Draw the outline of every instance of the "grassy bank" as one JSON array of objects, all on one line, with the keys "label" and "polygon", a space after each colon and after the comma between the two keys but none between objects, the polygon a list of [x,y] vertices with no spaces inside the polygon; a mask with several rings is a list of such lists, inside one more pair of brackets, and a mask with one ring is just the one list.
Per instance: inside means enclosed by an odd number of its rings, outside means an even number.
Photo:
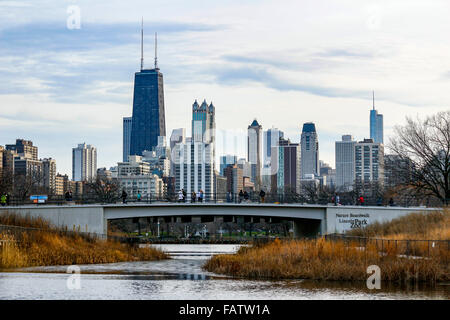
[{"label": "grassy bank", "polygon": [[348,233],[349,235],[371,237],[395,239],[408,239],[425,240],[429,239],[434,240],[450,240],[450,209],[448,207],[435,212],[424,214],[418,213],[414,213],[383,223],[375,222],[363,229],[355,229]]},{"label": "grassy bank", "polygon": [[99,239],[91,236],[74,233],[69,233],[59,230],[53,229],[45,220],[39,219],[22,218],[12,214],[0,216],[0,224],[4,225],[19,226],[26,228],[36,228],[36,230],[31,230],[16,232],[12,232],[6,228],[0,231],[0,269],[36,266],[88,264],[108,263],[130,261],[142,261],[159,260],[168,258],[166,254],[159,250],[152,248],[140,248],[133,246],[121,244],[114,241]]},{"label": "grassy bank", "polygon": [[[258,279],[304,279],[327,280],[367,280],[367,266],[376,265],[380,267],[382,280],[400,282],[412,281],[433,283],[437,282],[450,281],[450,252],[447,248],[447,242],[433,243],[416,241],[409,243],[396,241],[384,242],[380,250],[380,242],[370,241],[363,244],[359,241],[345,242],[341,240],[331,241],[322,238],[311,240],[276,241],[264,245],[241,248],[235,255],[218,255],[210,259],[204,266],[207,271],[239,277]],[[441,239],[450,239],[445,237],[448,227],[448,209],[428,217],[413,215],[394,220],[388,224],[378,224],[365,231],[354,231],[353,235],[363,235],[382,236],[388,238],[395,236],[399,239],[412,238],[416,239],[433,235]],[[422,255],[415,258],[411,255]]]},{"label": "grassy bank", "polygon": [[319,239],[318,240],[276,241],[259,247],[241,248],[236,255],[217,255],[210,259],[204,266],[207,271],[239,277],[258,279],[305,279],[328,280],[366,280],[368,276],[366,270],[369,265],[378,265],[381,269],[382,280],[397,281],[401,282],[410,280],[432,282],[450,280],[448,256],[438,255],[433,255],[425,259],[414,259],[398,256],[394,249],[388,250],[385,255],[381,255],[378,249],[372,244],[361,250],[357,243],[346,244],[342,241],[335,242]]}]

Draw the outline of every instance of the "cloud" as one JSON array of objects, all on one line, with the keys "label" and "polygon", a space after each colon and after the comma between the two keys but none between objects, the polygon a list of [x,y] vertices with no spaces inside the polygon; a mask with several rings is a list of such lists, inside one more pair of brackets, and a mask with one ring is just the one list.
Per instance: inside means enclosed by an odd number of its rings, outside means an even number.
[{"label": "cloud", "polygon": [[[63,24],[50,23],[48,24],[29,24],[11,28],[7,28],[0,31],[0,40],[4,45],[0,50],[0,61],[5,62],[0,69],[0,78],[10,80],[0,87],[0,94],[12,94],[16,93],[27,94],[45,94],[54,101],[65,103],[78,103],[115,102],[130,103],[131,84],[125,84],[133,80],[132,76],[139,66],[140,27],[139,23],[97,24],[84,24],[80,30],[69,30]],[[224,26],[215,26],[199,23],[187,23],[155,22],[146,24],[147,29],[156,30],[166,35],[164,41],[170,41],[170,34],[177,35],[190,32],[202,32],[211,31]],[[146,35],[146,47],[153,42],[153,35]]]},{"label": "cloud", "polygon": [[341,88],[337,87],[333,87],[313,85],[296,81],[291,81],[283,79],[283,77],[279,76],[275,72],[261,68],[255,67],[254,68],[248,67],[225,67],[214,71],[215,78],[218,83],[228,85],[237,86],[243,83],[248,82],[260,83],[266,87],[282,91],[298,91],[326,97],[343,97],[364,98],[367,94],[367,92]]}]

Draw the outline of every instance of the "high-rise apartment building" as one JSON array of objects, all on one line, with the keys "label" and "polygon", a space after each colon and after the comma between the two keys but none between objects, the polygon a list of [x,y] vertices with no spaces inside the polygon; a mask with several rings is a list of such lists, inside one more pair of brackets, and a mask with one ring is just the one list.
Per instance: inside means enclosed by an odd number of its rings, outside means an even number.
[{"label": "high-rise apartment building", "polygon": [[59,195],[60,196],[64,195],[65,191],[68,191],[64,189],[65,181],[65,176],[61,175],[62,174],[57,174],[55,178],[55,195]]},{"label": "high-rise apartment building", "polygon": [[370,112],[370,138],[376,143],[384,143],[383,140],[383,115],[378,113],[379,112],[375,109],[374,96],[374,92],[373,94],[373,104],[372,109]]},{"label": "high-rise apartment building", "polygon": [[283,192],[289,189],[298,193],[300,193],[301,167],[301,149],[299,143],[291,143],[289,139],[280,138],[278,146],[273,146],[271,154],[271,170],[272,176],[271,187],[273,192]]},{"label": "high-rise apartment building", "polygon": [[33,145],[32,141],[21,139],[16,139],[16,144],[10,144],[5,146],[7,151],[8,150],[13,151],[17,153],[21,157],[33,160],[38,160],[38,150],[37,146],[33,146]]},{"label": "high-rise apartment building", "polygon": [[317,131],[314,123],[310,122],[304,123],[301,136],[301,174],[303,178],[307,175],[314,174],[315,176],[319,176],[319,145]]},{"label": "high-rise apartment building", "polygon": [[251,166],[251,175],[250,180],[255,184],[255,188],[257,189],[261,188],[261,182],[262,158],[262,149],[263,145],[262,127],[255,119],[248,127],[248,155],[247,159]]},{"label": "high-rise apartment building", "polygon": [[43,165],[42,161],[29,158],[22,156],[15,156],[14,159],[14,175],[27,176],[32,178],[33,184],[38,185],[43,185]]},{"label": "high-rise apartment building", "polygon": [[143,30],[141,36],[141,70],[135,73],[133,106],[132,123],[130,150],[130,155],[142,155],[144,150],[153,150],[157,145],[158,136],[166,136],[165,117],[164,99],[163,80],[163,76],[157,64],[156,51],[156,36],[155,39],[155,63],[153,69],[144,69],[143,62]]},{"label": "high-rise apartment building", "polygon": [[42,162],[43,182],[43,186],[52,194],[56,194],[56,174],[57,176],[56,167],[56,160],[51,158],[45,158],[41,160]]},{"label": "high-rise apartment building", "polygon": [[341,189],[347,191],[352,189],[354,182],[354,167],[355,163],[354,154],[354,146],[356,142],[351,135],[342,135],[342,141],[335,141],[335,153],[336,175],[336,188]]},{"label": "high-rise apartment building", "polygon": [[131,133],[132,125],[132,117],[124,117],[123,120],[123,160],[124,162],[128,161],[128,157],[130,154]]},{"label": "high-rise apartment building", "polygon": [[384,186],[384,148],[383,144],[374,142],[373,139],[365,139],[359,142],[354,145],[354,156],[355,160],[354,173],[354,180],[356,185],[363,186],[368,183],[376,183],[380,186]]},{"label": "high-rise apartment building", "polygon": [[97,149],[90,145],[86,145],[86,143],[81,143],[83,144],[78,144],[78,147],[72,149],[72,181],[87,181],[95,178],[96,173],[97,169]]},{"label": "high-rise apartment building", "polygon": [[215,190],[214,187],[214,167],[213,144],[207,144],[203,142],[195,142],[189,137],[185,143],[176,145],[173,155],[175,170],[174,174],[176,183],[175,184],[176,192],[182,189],[189,195],[194,191],[197,195],[202,190],[206,200],[213,199]]}]

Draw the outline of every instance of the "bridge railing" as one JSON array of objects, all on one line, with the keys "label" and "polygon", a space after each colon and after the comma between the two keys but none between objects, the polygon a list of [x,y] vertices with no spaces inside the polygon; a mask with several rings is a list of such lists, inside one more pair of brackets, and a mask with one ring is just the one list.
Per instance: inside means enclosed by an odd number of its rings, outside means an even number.
[{"label": "bridge railing", "polygon": [[[190,194],[171,193],[159,196],[151,194],[144,194],[139,198],[135,195],[129,195],[124,199],[118,196],[111,198],[89,195],[75,195],[68,197],[61,195],[48,195],[46,200],[40,203],[35,200],[30,200],[30,198],[22,198],[11,196],[7,197],[7,202],[0,205],[5,206],[38,205],[66,205],[70,204],[83,205],[87,204],[136,203],[181,203],[190,204],[213,203],[234,203],[238,204],[255,203],[276,203],[315,204],[325,205],[334,203],[332,197],[317,199],[313,201],[293,193],[268,193],[262,198],[258,192],[236,193],[226,192],[228,193],[204,193],[200,197],[200,193]],[[378,206],[387,205],[386,202],[374,201],[368,199],[362,204],[366,206]],[[362,205],[355,201],[345,201],[334,205]],[[403,206],[416,206],[419,204],[411,200],[400,203]]]}]

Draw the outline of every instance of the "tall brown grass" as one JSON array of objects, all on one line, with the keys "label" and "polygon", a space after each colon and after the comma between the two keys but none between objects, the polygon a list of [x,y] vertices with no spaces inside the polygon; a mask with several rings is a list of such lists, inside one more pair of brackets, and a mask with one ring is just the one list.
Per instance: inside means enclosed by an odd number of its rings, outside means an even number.
[{"label": "tall brown grass", "polygon": [[9,231],[0,231],[0,268],[12,268],[37,266],[108,263],[130,261],[159,260],[169,258],[166,254],[159,250],[151,247],[141,248],[134,246],[122,244],[115,241],[99,239],[91,236],[74,233],[66,233],[60,230],[53,229],[45,220],[19,217],[12,214],[0,216],[0,224],[12,225],[35,229],[20,230],[20,233],[13,234]]},{"label": "tall brown grass", "polygon": [[381,254],[374,244],[370,243],[365,249],[360,248],[358,242],[347,244],[342,241],[328,241],[324,239],[311,240],[285,241],[276,240],[266,245],[241,248],[235,255],[217,255],[208,260],[204,267],[207,271],[239,277],[258,279],[300,279],[335,280],[366,280],[368,276],[366,272],[369,265],[378,265],[382,270],[381,275],[383,280],[397,281],[401,282],[411,280],[433,282],[450,280],[448,250],[446,256],[435,255],[422,259],[413,259],[399,256],[394,247],[385,250],[385,254]]},{"label": "tall brown grass", "polygon": [[393,239],[440,240],[450,240],[450,208],[446,207],[441,210],[429,213],[412,213],[383,223],[375,222],[364,228],[355,229],[347,233],[350,235],[369,237],[376,237],[388,239]]}]

